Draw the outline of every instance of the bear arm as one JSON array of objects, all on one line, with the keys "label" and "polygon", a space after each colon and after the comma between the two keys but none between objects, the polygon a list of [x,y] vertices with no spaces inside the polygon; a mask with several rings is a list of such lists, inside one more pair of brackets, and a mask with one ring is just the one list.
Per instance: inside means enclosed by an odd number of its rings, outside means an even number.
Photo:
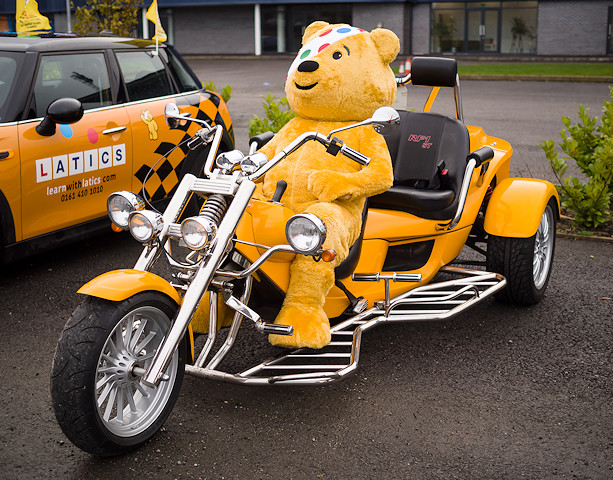
[{"label": "bear arm", "polygon": [[320,201],[329,202],[339,199],[346,200],[353,200],[367,197],[382,193],[390,188],[393,183],[393,172],[390,155],[385,142],[382,136],[372,130],[361,138],[361,146],[360,151],[371,158],[369,165],[362,167],[359,171],[351,173],[327,171],[313,172],[308,179],[308,188]]}]

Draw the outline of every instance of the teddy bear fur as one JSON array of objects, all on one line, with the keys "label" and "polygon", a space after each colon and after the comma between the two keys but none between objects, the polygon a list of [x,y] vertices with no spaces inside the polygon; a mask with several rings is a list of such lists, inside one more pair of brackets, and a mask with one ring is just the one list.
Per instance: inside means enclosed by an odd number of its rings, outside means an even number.
[{"label": "teddy bear fur", "polygon": [[[371,158],[369,166],[362,166],[340,154],[333,156],[318,142],[307,142],[265,175],[262,188],[263,197],[270,200],[280,179],[289,184],[281,201],[296,213],[311,212],[324,221],[328,232],[323,248],[335,250],[337,256],[333,262],[315,262],[313,258],[297,255],[290,265],[290,282],[282,308],[274,323],[294,326],[293,336],[269,335],[269,341],[276,346],[321,348],[330,342],[330,324],[323,307],[326,295],[334,284],[334,268],[346,258],[349,248],[358,237],[361,225],[361,214],[367,197],[386,191],[392,185],[393,177],[390,156],[384,140],[371,126],[362,126],[336,134],[345,144]],[[331,32],[350,30],[348,25],[333,25],[319,21],[308,26],[303,37],[303,47],[289,72],[285,88],[290,107],[296,114],[261,151],[271,158],[304,132],[315,131],[328,135],[330,131],[370,118],[377,108],[394,104],[396,90],[394,75],[389,66],[399,52],[399,41],[394,33],[385,29],[377,29],[370,32],[360,31],[328,45],[319,46],[319,52],[306,60],[308,47]]]}]

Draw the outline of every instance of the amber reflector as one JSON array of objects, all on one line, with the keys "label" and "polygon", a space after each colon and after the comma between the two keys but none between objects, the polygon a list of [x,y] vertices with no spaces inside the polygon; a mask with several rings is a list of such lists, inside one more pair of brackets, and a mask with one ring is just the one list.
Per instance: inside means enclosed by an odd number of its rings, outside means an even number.
[{"label": "amber reflector", "polygon": [[327,249],[329,250],[324,250],[321,254],[321,259],[325,262],[331,262],[335,259],[336,255],[335,251],[331,249]]}]

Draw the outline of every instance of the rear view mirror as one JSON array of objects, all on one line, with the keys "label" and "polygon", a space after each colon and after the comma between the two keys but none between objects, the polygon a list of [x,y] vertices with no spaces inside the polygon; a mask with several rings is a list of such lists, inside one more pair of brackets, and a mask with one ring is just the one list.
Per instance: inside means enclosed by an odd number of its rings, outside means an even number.
[{"label": "rear view mirror", "polygon": [[387,107],[381,107],[375,111],[370,120],[373,126],[377,132],[383,135],[390,135],[394,133],[400,124],[400,117],[398,113],[394,108],[385,106]]},{"label": "rear view mirror", "polygon": [[73,124],[80,120],[83,116],[84,110],[81,102],[74,98],[61,98],[54,101],[48,106],[46,115],[39,125],[36,126],[36,132],[42,136],[51,136],[55,134],[57,124]]},{"label": "rear view mirror", "polygon": [[175,103],[169,103],[165,105],[164,113],[165,119],[167,124],[171,129],[178,128],[183,117],[182,117],[178,107]]},{"label": "rear view mirror", "polygon": [[391,107],[385,106],[379,108],[373,113],[372,117],[361,122],[331,131],[328,135],[328,139],[332,138],[334,134],[338,133],[338,132],[366,125],[373,125],[373,126],[377,132],[383,135],[388,135],[392,134],[400,123],[400,118],[398,112]]}]

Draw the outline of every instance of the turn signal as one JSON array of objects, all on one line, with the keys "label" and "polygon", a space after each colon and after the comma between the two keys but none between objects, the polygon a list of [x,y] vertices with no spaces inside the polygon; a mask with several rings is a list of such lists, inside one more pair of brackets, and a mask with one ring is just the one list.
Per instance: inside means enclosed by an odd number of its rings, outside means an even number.
[{"label": "turn signal", "polygon": [[322,251],[321,255],[321,259],[325,262],[331,262],[335,259],[336,255],[336,253],[333,249],[330,249]]},{"label": "turn signal", "polygon": [[125,230],[123,229],[115,224],[116,223],[111,223],[111,227],[112,231],[117,232],[121,232]]}]

